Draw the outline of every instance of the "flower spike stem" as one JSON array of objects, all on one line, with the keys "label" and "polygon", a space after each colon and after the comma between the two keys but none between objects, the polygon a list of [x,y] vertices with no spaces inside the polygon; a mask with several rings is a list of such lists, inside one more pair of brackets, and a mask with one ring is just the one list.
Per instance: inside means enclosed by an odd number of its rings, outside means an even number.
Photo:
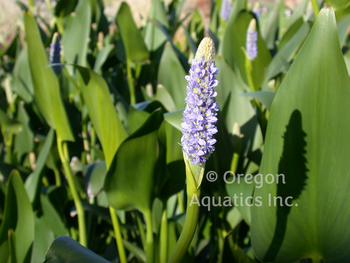
[{"label": "flower spike stem", "polygon": [[74,180],[72,171],[69,162],[69,158],[68,154],[67,143],[62,141],[58,136],[57,141],[57,145],[60,158],[64,168],[68,183],[70,190],[72,194],[73,200],[76,207],[78,220],[79,236],[79,243],[84,246],[87,247],[87,238],[86,229],[85,216],[85,212],[83,208],[82,202],[78,193],[76,185]]},{"label": "flower spike stem", "polygon": [[196,185],[195,180],[192,180],[193,176],[189,169],[186,169],[187,187],[187,198],[188,198],[185,222],[179,239],[172,253],[168,263],[180,263],[182,259],[189,247],[194,235],[196,229],[198,218],[199,211],[199,207],[198,202],[192,202],[192,199],[199,200],[200,193],[200,189]]},{"label": "flower spike stem", "polygon": [[216,126],[218,106],[214,99],[218,95],[214,89],[219,83],[215,76],[219,72],[215,64],[214,59],[215,47],[212,39],[206,36],[201,42],[194,58],[191,63],[190,75],[185,77],[188,82],[187,91],[187,96],[185,100],[187,104],[183,113],[182,136],[180,145],[183,147],[183,152],[186,169],[187,193],[187,206],[186,217],[183,229],[179,239],[168,262],[171,263],[177,263],[181,261],[191,243],[197,225],[199,210],[199,206],[200,186],[202,182],[206,161],[215,149],[214,145],[217,140],[212,136],[218,131]]},{"label": "flower spike stem", "polygon": [[319,13],[319,9],[318,5],[317,0],[311,0],[315,16],[316,19]]},{"label": "flower spike stem", "polygon": [[109,208],[113,227],[115,234],[117,249],[118,249],[119,259],[121,263],[127,263],[126,255],[125,252],[123,244],[120,226],[116,212],[114,208],[110,207]]}]

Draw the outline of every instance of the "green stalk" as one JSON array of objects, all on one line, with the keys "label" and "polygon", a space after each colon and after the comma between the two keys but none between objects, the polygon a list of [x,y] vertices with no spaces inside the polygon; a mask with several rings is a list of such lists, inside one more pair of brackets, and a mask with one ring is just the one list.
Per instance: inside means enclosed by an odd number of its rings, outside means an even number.
[{"label": "green stalk", "polygon": [[199,206],[197,202],[193,203],[191,202],[195,194],[199,200],[200,193],[200,189],[196,187],[195,182],[187,179],[187,199],[188,197],[186,216],[184,226],[179,239],[173,251],[168,263],[179,263],[182,259],[186,252],[193,238],[197,224],[198,217],[199,211]]},{"label": "green stalk", "polygon": [[184,212],[185,211],[183,202],[182,197],[182,192],[178,192],[177,195],[178,204],[179,208],[179,212],[180,214]]},{"label": "green stalk", "polygon": [[57,141],[57,143],[59,155],[67,178],[68,184],[72,194],[73,200],[77,210],[78,223],[79,233],[79,243],[87,248],[86,222],[85,224],[85,214],[81,200],[78,194],[78,193],[70,166],[69,161],[68,151],[66,142],[63,142],[58,136]]},{"label": "green stalk", "polygon": [[315,17],[316,19],[319,13],[319,8],[317,2],[317,0],[311,0],[313,9],[314,11]]},{"label": "green stalk", "polygon": [[120,227],[116,212],[114,208],[110,207],[109,208],[113,227],[116,239],[116,241],[119,257],[121,263],[127,263],[126,255],[125,254],[125,250],[123,244],[122,236],[121,234]]},{"label": "green stalk", "polygon": [[149,263],[153,263],[154,261],[154,242],[153,235],[152,216],[151,211],[148,210],[143,213],[145,217],[146,225],[146,232],[147,230],[146,237],[146,262]]},{"label": "green stalk", "polygon": [[55,167],[53,171],[54,171],[55,176],[56,186],[61,186],[61,180],[59,170]]},{"label": "green stalk", "polygon": [[166,202],[164,202],[162,217],[161,221],[160,236],[160,262],[167,262],[168,256],[167,254],[168,250],[168,226],[167,213]]},{"label": "green stalk", "polygon": [[130,63],[132,62],[128,59],[127,58],[126,64],[127,72],[127,76],[129,88],[130,94],[130,104],[135,104],[136,102],[135,88],[133,82],[131,67]]},{"label": "green stalk", "polygon": [[144,228],[140,218],[136,211],[134,211],[132,212],[137,222],[137,223],[139,230],[140,235],[143,247],[145,248],[146,244],[146,238]]}]

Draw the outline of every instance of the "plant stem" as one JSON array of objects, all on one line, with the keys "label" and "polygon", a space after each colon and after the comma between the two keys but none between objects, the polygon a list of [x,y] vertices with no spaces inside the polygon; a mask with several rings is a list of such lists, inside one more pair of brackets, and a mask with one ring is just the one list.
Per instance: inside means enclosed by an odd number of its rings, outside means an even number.
[{"label": "plant stem", "polygon": [[319,9],[318,5],[317,0],[311,0],[315,16],[316,19],[319,13]]},{"label": "plant stem", "polygon": [[126,255],[125,254],[125,250],[123,244],[122,236],[121,234],[120,227],[116,212],[114,208],[110,207],[109,208],[111,217],[114,231],[116,239],[117,248],[118,248],[119,259],[121,263],[127,263]]},{"label": "plant stem", "polygon": [[57,141],[57,143],[59,155],[67,178],[68,184],[72,194],[73,200],[77,210],[78,223],[79,233],[79,240],[80,244],[86,247],[87,247],[86,225],[85,220],[85,214],[81,200],[78,194],[78,193],[70,166],[69,161],[68,151],[66,142],[63,142],[58,136]]},{"label": "plant stem", "polygon": [[135,211],[132,212],[137,222],[137,223],[139,230],[142,243],[143,247],[144,249],[146,245],[146,238],[144,228],[141,220],[137,212]]},{"label": "plant stem", "polygon": [[167,213],[166,202],[164,202],[163,209],[162,217],[161,221],[160,236],[160,262],[167,262],[168,256],[167,254],[168,250],[168,226]]},{"label": "plant stem", "polygon": [[180,192],[178,192],[177,195],[178,204],[179,208],[179,212],[180,214],[184,212],[185,211],[183,202],[182,197],[182,191]]},{"label": "plant stem", "polygon": [[56,186],[61,186],[61,180],[59,170],[55,167],[53,171],[54,171],[55,176]]},{"label": "plant stem", "polygon": [[187,179],[187,199],[188,197],[186,216],[184,226],[179,239],[173,251],[168,263],[177,263],[181,261],[187,250],[193,238],[194,233],[197,225],[199,210],[198,202],[191,203],[195,194],[198,201],[200,194],[200,189],[196,188],[195,184],[191,183]]},{"label": "plant stem", "polygon": [[153,232],[152,219],[152,215],[150,210],[148,210],[143,213],[145,217],[146,225],[146,232],[147,230],[146,237],[146,262],[149,263],[153,263],[154,261],[154,243]]},{"label": "plant stem", "polygon": [[131,61],[128,59],[127,58],[126,64],[127,72],[127,76],[129,88],[130,94],[130,104],[135,104],[136,102],[135,88],[133,82],[132,76],[131,65],[130,66]]}]

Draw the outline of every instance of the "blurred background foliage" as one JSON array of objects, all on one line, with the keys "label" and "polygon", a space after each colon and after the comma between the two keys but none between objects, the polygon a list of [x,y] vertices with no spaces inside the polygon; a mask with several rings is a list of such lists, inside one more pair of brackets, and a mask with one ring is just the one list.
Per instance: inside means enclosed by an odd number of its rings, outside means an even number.
[{"label": "blurred background foliage", "polygon": [[[137,20],[128,3],[122,2],[112,15],[105,11],[109,1],[95,0],[60,0],[54,3],[48,0],[40,5],[33,2],[16,2],[17,8],[22,11],[14,37],[9,41],[3,36],[0,54],[0,262],[167,262],[182,229],[186,207],[185,167],[180,145],[182,116],[187,83],[185,79],[199,42],[206,36],[211,36],[216,46],[215,63],[219,70],[216,101],[220,107],[216,150],[206,164],[206,172],[215,171],[219,178],[213,183],[204,178],[200,194],[204,197],[194,238],[183,262],[345,262],[350,259],[348,218],[350,209],[347,199],[348,172],[347,157],[350,153],[347,136],[350,120],[346,111],[350,93],[349,73],[350,65],[349,40],[350,6],[347,0],[303,0],[291,10],[283,1],[256,4],[243,0],[232,0],[228,18],[221,17],[222,1],[197,1],[200,5],[189,12],[184,0],[163,1],[152,0],[147,16]],[[245,54],[247,29],[252,18],[257,20],[257,58],[251,59]],[[53,40],[61,45],[61,65],[49,66],[50,46]],[[285,174],[286,184],[258,182],[259,174]],[[223,179],[226,171],[251,177],[251,184],[243,180],[227,183]],[[291,199],[290,204],[268,205],[271,196]],[[49,15],[43,17],[39,7],[44,5]]]}]

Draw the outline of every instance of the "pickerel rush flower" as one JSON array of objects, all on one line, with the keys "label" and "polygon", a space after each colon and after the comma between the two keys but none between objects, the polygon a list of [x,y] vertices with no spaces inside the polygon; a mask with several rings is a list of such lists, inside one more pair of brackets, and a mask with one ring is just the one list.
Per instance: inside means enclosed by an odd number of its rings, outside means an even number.
[{"label": "pickerel rush flower", "polygon": [[256,19],[252,19],[247,30],[246,46],[246,50],[249,58],[250,60],[254,60],[257,56],[258,55],[257,42]]},{"label": "pickerel rush flower", "polygon": [[183,134],[180,145],[183,146],[183,150],[189,160],[194,164],[200,163],[204,164],[210,155],[215,149],[214,145],[216,141],[213,137],[213,135],[218,132],[216,127],[218,106],[214,99],[217,95],[217,93],[213,88],[217,86],[219,82],[214,76],[219,73],[214,61],[214,54],[215,50],[213,41],[210,37],[206,37],[201,42],[196,53],[195,57],[191,62],[190,75],[185,77],[188,82],[187,89],[187,96],[185,100],[187,105],[183,113],[183,117],[182,130]]},{"label": "pickerel rush flower", "polygon": [[222,0],[221,7],[221,9],[220,14],[224,21],[228,21],[227,20],[230,14],[231,10],[231,0]]},{"label": "pickerel rush flower", "polygon": [[[53,36],[52,41],[50,45],[50,51],[49,64],[57,64],[61,63],[61,57],[60,53],[61,49],[61,45],[59,43],[59,39],[57,31]],[[62,67],[61,65],[56,65],[51,67],[55,72],[57,72],[61,71]]]},{"label": "pickerel rush flower", "polygon": [[261,12],[261,10],[259,2],[256,2],[254,5],[252,12],[256,15],[257,19],[260,20]]}]

